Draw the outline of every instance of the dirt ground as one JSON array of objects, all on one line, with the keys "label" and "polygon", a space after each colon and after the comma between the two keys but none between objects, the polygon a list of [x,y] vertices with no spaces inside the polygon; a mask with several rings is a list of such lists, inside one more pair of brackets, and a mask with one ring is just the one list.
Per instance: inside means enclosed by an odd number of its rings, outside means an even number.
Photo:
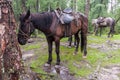
[{"label": "dirt ground", "polygon": [[[60,66],[51,66],[45,67],[43,68],[45,72],[49,73],[56,74],[54,77],[51,75],[47,75],[51,77],[51,79],[49,78],[45,80],[120,80],[120,64],[116,64],[103,67],[100,66],[101,63],[99,63],[96,68],[92,73],[91,71],[91,74],[86,77],[77,77],[77,79],[73,73],[72,75],[68,68],[62,65]],[[119,40],[113,41],[112,42],[109,40],[104,43],[102,44],[91,44],[87,46],[93,48],[98,49],[104,52],[109,51],[115,50],[120,48],[120,42]],[[33,49],[28,51],[24,51],[24,49],[22,49],[23,55],[23,59],[25,63],[26,67],[27,65],[27,70],[26,70],[28,73],[31,72],[30,65],[32,61],[37,59],[37,55],[33,53],[36,51]],[[36,44],[37,41],[39,41],[39,39],[33,39],[29,40],[29,41],[28,45],[35,44]],[[66,43],[61,43],[61,45],[65,46],[68,44]],[[24,79],[27,80],[35,80],[33,79]],[[40,80],[40,76],[39,79],[34,79],[36,80]],[[36,74],[37,76],[37,74],[33,72],[35,76]],[[48,44],[44,45],[44,46],[48,46],[46,45]]]}]

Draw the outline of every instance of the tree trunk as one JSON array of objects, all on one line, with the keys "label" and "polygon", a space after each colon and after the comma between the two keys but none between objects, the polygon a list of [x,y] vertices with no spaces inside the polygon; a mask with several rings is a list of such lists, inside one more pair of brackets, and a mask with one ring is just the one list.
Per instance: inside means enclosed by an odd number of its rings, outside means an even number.
[{"label": "tree trunk", "polygon": [[36,11],[39,12],[39,0],[36,0]]},{"label": "tree trunk", "polygon": [[23,12],[26,12],[27,9],[26,4],[26,0],[21,0],[21,5]]},{"label": "tree trunk", "polygon": [[75,11],[76,13],[77,9],[77,0],[73,0],[73,11]]},{"label": "tree trunk", "polygon": [[85,10],[85,14],[88,18],[90,6],[90,0],[86,0]]},{"label": "tree trunk", "polygon": [[1,0],[0,3],[0,7],[1,5],[0,10],[0,80],[19,80],[19,75],[22,68],[21,69],[22,64],[21,61],[22,57],[19,45],[18,46],[16,31],[16,24],[14,15],[11,5],[11,1],[13,0]]}]

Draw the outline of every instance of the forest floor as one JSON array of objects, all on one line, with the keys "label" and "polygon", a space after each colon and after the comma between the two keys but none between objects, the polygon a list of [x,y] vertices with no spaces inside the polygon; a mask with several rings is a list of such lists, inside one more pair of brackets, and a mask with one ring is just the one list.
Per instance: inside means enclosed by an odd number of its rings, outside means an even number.
[{"label": "forest floor", "polygon": [[63,38],[61,41],[60,52],[61,61],[61,65],[57,68],[55,67],[56,59],[55,48],[53,45],[53,61],[51,65],[52,66],[46,67],[44,66],[47,61],[48,57],[48,48],[46,40],[44,36],[45,35],[40,35],[39,38],[31,38],[27,44],[23,46],[21,46],[21,48],[23,55],[23,59],[25,63],[26,66],[36,73],[37,73],[41,80],[120,80],[120,53],[119,55],[120,49],[120,35],[116,35],[112,38],[107,38],[107,36],[106,35],[102,35],[101,37],[98,36],[88,35],[88,44],[87,48],[88,52],[87,58],[85,59],[82,58],[82,54],[79,48],[79,51],[77,55],[73,55],[75,48],[73,47],[71,48],[67,47],[68,43],[67,38]]}]

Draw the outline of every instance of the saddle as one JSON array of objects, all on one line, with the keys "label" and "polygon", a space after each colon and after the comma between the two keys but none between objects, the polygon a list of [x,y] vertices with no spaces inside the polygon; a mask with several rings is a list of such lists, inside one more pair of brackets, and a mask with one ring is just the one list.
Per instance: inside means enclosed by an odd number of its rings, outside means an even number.
[{"label": "saddle", "polygon": [[104,26],[108,25],[107,24],[107,22],[106,22],[104,17],[103,16],[100,20],[99,18],[100,22],[99,20],[99,25]]},{"label": "saddle", "polygon": [[67,8],[63,10],[63,11],[59,9],[55,10],[55,12],[57,16],[61,23],[62,24],[66,25],[65,26],[65,33],[64,33],[66,37],[69,36],[70,36],[71,32],[71,27],[69,23],[71,23],[71,21],[75,20],[76,24],[77,27],[78,25],[77,21],[78,23],[78,18],[79,18],[78,14],[74,12],[73,11],[71,8]]},{"label": "saddle", "polygon": [[66,8],[62,11],[67,14],[70,14],[74,11],[70,8]]},{"label": "saddle", "polygon": [[75,14],[71,8],[67,8],[62,11],[62,10],[57,11],[56,9],[55,12],[56,14],[62,24],[68,24],[75,19],[76,19],[76,15]]}]

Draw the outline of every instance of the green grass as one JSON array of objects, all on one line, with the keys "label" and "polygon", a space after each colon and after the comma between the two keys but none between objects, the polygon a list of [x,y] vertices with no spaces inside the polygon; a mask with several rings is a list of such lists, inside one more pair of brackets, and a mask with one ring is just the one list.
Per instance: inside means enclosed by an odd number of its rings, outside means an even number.
[{"label": "green grass", "polygon": [[88,44],[95,43],[96,44],[100,44],[104,42],[108,39],[106,35],[102,35],[101,37],[99,36],[90,35],[89,37],[88,35]]},{"label": "green grass", "polygon": [[21,46],[25,51],[32,50],[32,49],[36,49],[40,48],[40,44],[34,44],[28,45],[28,44],[24,46]]},{"label": "green grass", "polygon": [[[87,59],[83,59],[82,57],[82,53],[80,52],[80,48],[77,55],[73,55],[75,49],[74,47],[70,48],[68,48],[64,46],[60,46],[60,50],[61,64],[66,67],[70,70],[70,72],[75,74],[75,76],[81,76],[85,77],[89,75],[90,73],[94,71],[99,63],[101,63],[101,66],[105,66],[113,64],[119,64],[120,62],[120,54],[119,56],[120,49],[117,50],[104,52],[94,48],[88,47],[88,52]],[[43,44],[40,42],[35,43],[37,44],[31,44],[28,46],[29,45],[22,46],[26,51],[29,50],[34,49],[32,50],[37,49],[39,49],[34,52],[38,55],[38,57],[34,62],[33,60],[31,66],[35,72],[42,73],[46,73],[43,71],[43,67],[46,62],[48,58],[47,45],[43,47]],[[89,37],[88,35],[88,45],[93,44],[102,44],[106,43],[107,40],[111,40],[112,41],[116,40],[120,40],[120,35],[114,35],[114,37],[112,38],[107,38],[107,35],[102,35],[101,37],[97,36],[90,35]],[[55,49],[53,49],[53,60],[52,65],[55,65],[56,61],[56,56]],[[64,38],[60,41],[63,42],[67,42],[68,38]],[[88,65],[92,66],[90,67],[86,66]],[[113,56],[111,57],[109,59],[109,56]]]},{"label": "green grass", "polygon": [[119,55],[120,49],[117,50],[108,52],[106,52],[106,56],[107,55],[103,60],[102,65],[105,66],[109,65],[120,64],[120,53]]},{"label": "green grass", "polygon": [[115,35],[110,39],[113,40],[120,40],[120,35]]}]

